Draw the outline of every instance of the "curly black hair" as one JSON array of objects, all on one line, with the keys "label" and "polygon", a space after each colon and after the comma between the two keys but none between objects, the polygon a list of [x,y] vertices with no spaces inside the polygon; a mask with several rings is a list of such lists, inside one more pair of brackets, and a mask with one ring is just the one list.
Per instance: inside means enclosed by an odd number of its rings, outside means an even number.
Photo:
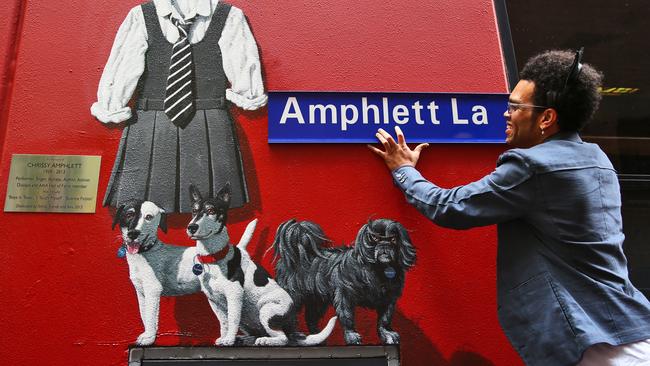
[{"label": "curly black hair", "polygon": [[[568,86],[563,96],[561,92],[575,56],[574,52],[563,50],[550,50],[534,56],[528,60],[520,74],[521,79],[533,82],[535,86],[533,98],[533,104],[554,108],[558,114],[558,124],[561,131],[580,131],[590,120],[598,108],[601,98],[599,88],[602,84],[603,74],[592,66],[584,63],[576,82]],[[554,92],[561,96],[554,101],[549,98],[549,91]]]}]

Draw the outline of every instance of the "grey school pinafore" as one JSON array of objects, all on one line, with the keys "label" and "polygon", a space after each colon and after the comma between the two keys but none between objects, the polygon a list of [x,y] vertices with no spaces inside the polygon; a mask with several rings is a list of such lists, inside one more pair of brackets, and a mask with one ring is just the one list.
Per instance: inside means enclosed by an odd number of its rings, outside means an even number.
[{"label": "grey school pinafore", "polygon": [[163,106],[172,47],[162,33],[153,1],[142,5],[148,36],[148,45],[145,70],[140,79],[135,94],[135,113],[124,128],[114,165],[104,199],[103,204],[118,207],[128,200],[137,199],[152,201],[169,212],[191,212],[189,185],[193,184],[206,196],[214,194],[229,181],[231,186],[231,207],[239,207],[249,201],[237,135],[225,96],[228,81],[223,70],[221,50],[218,43],[231,6],[223,1],[218,4],[205,35],[201,41],[191,46],[195,70],[195,95],[196,113],[190,122],[183,128],[175,126],[164,113]]}]

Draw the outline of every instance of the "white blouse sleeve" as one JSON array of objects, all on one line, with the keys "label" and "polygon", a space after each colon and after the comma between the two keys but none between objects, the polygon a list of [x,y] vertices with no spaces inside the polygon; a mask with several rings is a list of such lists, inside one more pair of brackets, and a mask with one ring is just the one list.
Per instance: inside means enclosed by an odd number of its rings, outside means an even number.
[{"label": "white blouse sleeve", "polygon": [[226,98],[245,110],[253,110],[263,107],[267,101],[267,96],[264,92],[259,55],[257,45],[242,11],[236,7],[232,7],[223,29],[219,44],[222,52],[223,66],[226,75],[232,86],[226,90]]},{"label": "white blouse sleeve", "polygon": [[128,104],[137,85],[139,79],[145,69],[145,55],[148,47],[146,27],[141,7],[137,6],[130,11],[118,31],[106,65],[99,83],[96,102],[91,105],[91,114],[104,123],[117,123],[127,120],[131,117],[131,110]]}]

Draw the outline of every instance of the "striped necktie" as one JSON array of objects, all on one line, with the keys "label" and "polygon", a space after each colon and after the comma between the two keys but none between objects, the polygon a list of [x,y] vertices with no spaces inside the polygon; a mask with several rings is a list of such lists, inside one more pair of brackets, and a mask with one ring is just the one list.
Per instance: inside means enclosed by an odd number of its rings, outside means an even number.
[{"label": "striped necktie", "polygon": [[179,38],[173,46],[165,97],[164,104],[165,113],[169,118],[173,124],[182,128],[186,126],[191,120],[195,112],[194,91],[194,67],[192,57],[192,47],[189,40],[189,31],[194,19],[182,21],[172,17],[170,19],[174,25],[178,28],[179,34]]}]

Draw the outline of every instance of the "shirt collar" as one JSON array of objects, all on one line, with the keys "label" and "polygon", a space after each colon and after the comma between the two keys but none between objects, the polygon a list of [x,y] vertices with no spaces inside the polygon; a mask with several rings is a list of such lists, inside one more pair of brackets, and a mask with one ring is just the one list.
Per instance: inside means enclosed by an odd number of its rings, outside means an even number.
[{"label": "shirt collar", "polygon": [[574,142],[582,142],[582,140],[579,135],[578,132],[572,131],[560,131],[555,134],[545,139],[545,141],[556,140],[566,140]]},{"label": "shirt collar", "polygon": [[[194,9],[190,13],[186,15],[186,19],[192,18],[197,15],[199,16],[208,17],[212,14],[213,8],[215,8],[219,0],[196,0]],[[172,16],[181,18],[176,9],[172,5],[170,0],[153,0],[154,2],[157,14],[160,17],[167,17]]]}]

